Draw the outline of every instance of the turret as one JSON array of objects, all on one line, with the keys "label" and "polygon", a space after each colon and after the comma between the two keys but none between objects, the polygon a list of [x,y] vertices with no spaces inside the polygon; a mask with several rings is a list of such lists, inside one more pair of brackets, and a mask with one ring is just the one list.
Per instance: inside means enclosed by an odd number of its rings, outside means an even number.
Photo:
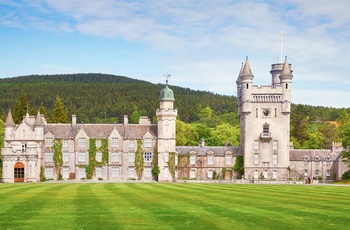
[{"label": "turret", "polygon": [[14,137],[15,126],[16,126],[13,119],[11,111],[9,111],[5,122],[4,124],[5,132],[5,139],[13,139]]},{"label": "turret", "polygon": [[282,88],[283,98],[284,102],[282,106],[282,112],[285,113],[290,113],[291,111],[291,100],[292,80],[293,78],[292,71],[286,57],[281,73],[279,77],[280,79],[280,83]]},{"label": "turret", "polygon": [[36,139],[41,140],[43,139],[44,127],[44,123],[41,116],[40,112],[39,110],[35,119],[34,126]]},{"label": "turret", "polygon": [[248,61],[248,57],[247,56],[246,60],[245,64],[244,64],[242,72],[240,76],[241,86],[241,92],[240,97],[241,95],[242,111],[244,113],[250,113],[251,111],[249,104],[251,101],[251,90],[254,76],[251,70],[250,65]]},{"label": "turret", "polygon": [[[159,98],[160,108],[156,112],[158,131],[158,164],[160,169],[160,173],[158,177],[159,181],[168,181],[172,180],[171,176],[169,172],[167,161],[169,153],[175,152],[176,142],[176,123],[177,111],[174,107],[174,100],[175,102],[173,91],[169,88],[168,84],[168,80],[166,80],[166,86],[161,90]],[[169,77],[170,75],[166,76]]]},{"label": "turret", "polygon": [[242,61],[242,64],[238,77],[236,81],[237,89],[237,95],[238,111],[238,116],[242,115],[241,114],[241,87],[242,89],[241,81],[241,77],[243,70],[244,64]]}]

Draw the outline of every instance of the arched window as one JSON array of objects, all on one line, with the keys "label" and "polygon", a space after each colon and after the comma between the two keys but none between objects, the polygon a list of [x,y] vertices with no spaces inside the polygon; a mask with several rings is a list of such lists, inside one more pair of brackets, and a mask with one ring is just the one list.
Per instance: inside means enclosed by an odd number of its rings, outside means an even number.
[{"label": "arched window", "polygon": [[19,162],[15,164],[14,169],[14,182],[24,182],[24,165],[21,163]]}]

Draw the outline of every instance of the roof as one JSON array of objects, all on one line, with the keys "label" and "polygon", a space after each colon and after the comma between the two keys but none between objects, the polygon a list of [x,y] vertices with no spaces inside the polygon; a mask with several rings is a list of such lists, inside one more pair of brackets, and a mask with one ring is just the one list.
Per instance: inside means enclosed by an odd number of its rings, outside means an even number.
[{"label": "roof", "polygon": [[15,124],[12,116],[11,111],[9,111],[7,117],[6,118],[6,122],[5,120],[4,126],[14,126]]},{"label": "roof", "polygon": [[242,155],[240,147],[236,146],[191,146],[177,146],[176,148],[176,152],[179,154],[188,154],[192,151],[193,151],[197,154],[195,155],[207,155],[211,150],[214,154],[215,155],[220,156],[224,156],[226,152],[230,151],[234,155],[239,156],[237,155]]},{"label": "roof", "polygon": [[173,92],[168,86],[168,81],[167,79],[165,88],[162,89],[160,93],[159,100],[175,101]]},{"label": "roof", "polygon": [[302,161],[304,160],[304,156],[308,156],[309,159],[312,160],[316,158],[316,156],[320,157],[320,160],[324,160],[328,155],[332,161],[333,160],[337,159],[339,152],[332,152],[331,150],[325,149],[296,149],[298,150],[293,149],[295,150],[290,150],[290,161]]},{"label": "roof", "polygon": [[37,115],[35,119],[34,126],[43,126],[44,124],[44,123],[41,116],[40,112],[38,111]]}]

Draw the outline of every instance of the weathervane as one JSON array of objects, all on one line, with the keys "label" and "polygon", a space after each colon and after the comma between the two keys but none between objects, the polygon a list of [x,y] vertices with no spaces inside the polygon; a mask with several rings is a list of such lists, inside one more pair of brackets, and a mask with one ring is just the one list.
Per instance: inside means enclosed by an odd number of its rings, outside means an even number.
[{"label": "weathervane", "polygon": [[164,75],[166,79],[166,85],[168,85],[168,79],[172,76],[168,73],[167,73]]}]

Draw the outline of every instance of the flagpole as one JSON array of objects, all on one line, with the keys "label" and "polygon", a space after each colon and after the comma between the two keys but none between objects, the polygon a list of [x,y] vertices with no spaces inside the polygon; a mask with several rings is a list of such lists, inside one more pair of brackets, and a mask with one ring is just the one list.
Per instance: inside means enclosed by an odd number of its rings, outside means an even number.
[{"label": "flagpole", "polygon": [[281,30],[280,35],[280,63],[284,62],[283,61],[282,56],[283,58],[282,54],[283,56],[282,50],[283,52],[283,30]]}]

